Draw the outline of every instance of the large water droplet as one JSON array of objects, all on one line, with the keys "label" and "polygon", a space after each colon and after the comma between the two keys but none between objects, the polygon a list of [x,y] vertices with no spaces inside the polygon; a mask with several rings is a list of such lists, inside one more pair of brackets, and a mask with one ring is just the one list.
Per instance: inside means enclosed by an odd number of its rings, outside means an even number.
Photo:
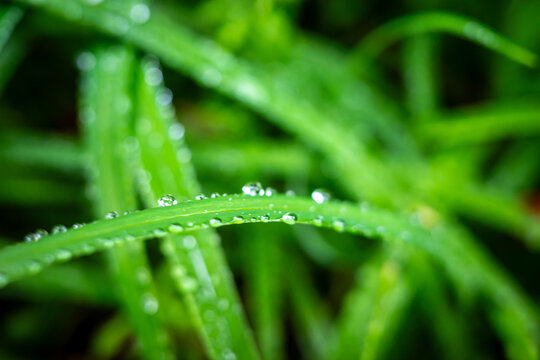
[{"label": "large water droplet", "polygon": [[130,17],[133,22],[140,24],[142,24],[148,21],[150,17],[151,13],[149,8],[146,4],[141,3],[133,5],[130,11]]},{"label": "large water droplet", "polygon": [[276,190],[271,187],[267,187],[264,194],[266,196],[272,196],[276,194],[277,192]]},{"label": "large water droplet", "polygon": [[95,67],[96,63],[96,59],[93,53],[85,51],[79,54],[76,59],[76,64],[77,68],[81,71],[87,71],[91,70]]},{"label": "large water droplet", "polygon": [[179,123],[174,123],[169,127],[168,131],[169,137],[173,140],[180,140],[184,136],[185,130],[184,126],[183,126]]},{"label": "large water droplet", "polygon": [[162,207],[166,207],[175,205],[178,203],[174,196],[170,194],[169,194],[161,197],[158,201],[158,206]]},{"label": "large water droplet", "polygon": [[143,311],[147,314],[152,315],[156,314],[159,308],[159,304],[158,301],[153,294],[149,293],[147,293],[142,296],[141,303],[142,301]]},{"label": "large water droplet", "polygon": [[110,211],[112,212],[107,213],[105,217],[106,219],[110,219],[117,218],[119,216],[118,212],[114,211]]},{"label": "large water droplet", "polygon": [[196,245],[197,244],[196,239],[194,236],[190,235],[184,237],[182,243],[185,248],[189,250],[194,248]]},{"label": "large water droplet", "polygon": [[212,218],[214,219],[210,219],[209,224],[213,227],[217,227],[221,225],[222,224],[222,220],[218,218]]},{"label": "large water droplet", "polygon": [[281,217],[281,220],[287,224],[291,225],[295,224],[297,220],[297,216],[294,213],[288,212]]},{"label": "large water droplet", "polygon": [[252,182],[245,184],[242,188],[242,190],[243,194],[251,196],[264,195],[265,191],[262,187],[261,183],[259,182]]},{"label": "large water droplet", "polygon": [[311,194],[312,199],[319,204],[321,204],[327,202],[331,199],[331,197],[330,193],[322,189],[315,189]]}]

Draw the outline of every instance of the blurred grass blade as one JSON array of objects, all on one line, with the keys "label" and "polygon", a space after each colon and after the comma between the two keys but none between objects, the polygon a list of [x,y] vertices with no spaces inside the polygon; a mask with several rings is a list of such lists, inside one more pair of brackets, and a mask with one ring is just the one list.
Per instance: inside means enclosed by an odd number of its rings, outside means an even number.
[{"label": "blurred grass blade", "polygon": [[[85,57],[87,66],[83,67],[84,73],[81,107],[81,120],[83,124],[90,158],[89,168],[95,211],[98,218],[110,213],[117,217],[119,212],[136,210],[136,196],[135,187],[129,171],[125,140],[129,132],[131,109],[129,90],[131,86],[134,58],[132,51],[121,47],[99,49],[94,53],[84,53],[80,56]],[[119,286],[120,294],[125,310],[142,346],[143,357],[149,359],[158,359],[170,358],[172,354],[167,343],[167,335],[161,319],[159,304],[143,244],[136,242],[117,246],[107,253],[111,268],[115,276],[115,281]]]},{"label": "blurred grass blade", "polygon": [[[234,356],[243,359],[255,359],[259,357],[250,331],[245,320],[241,304],[217,234],[211,230],[203,230],[184,236],[174,234],[166,237],[163,243],[163,251],[173,266],[172,271],[181,293],[186,298],[192,319],[205,343],[209,356],[215,359]],[[153,206],[160,197],[166,194],[172,194],[179,200],[194,196],[200,191],[190,159],[190,153],[184,142],[184,127],[175,120],[171,93],[161,85],[161,72],[155,59],[148,58],[137,68],[137,93],[136,134],[140,150],[141,166],[139,180],[143,194],[143,198],[148,206]]]},{"label": "blurred grass blade", "polygon": [[284,318],[283,310],[284,290],[284,283],[281,279],[288,275],[283,272],[284,269],[280,266],[283,255],[282,242],[280,238],[273,233],[269,233],[261,229],[257,231],[246,231],[246,236],[242,239],[245,249],[245,253],[246,298],[251,300],[251,312],[253,316],[253,322],[256,336],[264,359],[284,359],[284,326],[282,322]]},{"label": "blurred grass blade", "polygon": [[501,105],[466,112],[450,114],[419,127],[418,134],[437,147],[444,147],[475,144],[504,139],[510,137],[527,137],[540,133],[540,108],[532,104],[509,104],[505,106]]},{"label": "blurred grass blade", "polygon": [[328,347],[329,339],[334,333],[333,325],[330,318],[330,311],[315,289],[315,285],[309,275],[307,267],[299,257],[289,254],[287,258],[288,265],[291,269],[287,277],[288,292],[290,297],[293,325],[296,330],[296,332],[303,356],[307,359],[322,359]]},{"label": "blurred grass blade", "polygon": [[532,189],[540,174],[540,142],[536,139],[519,141],[506,150],[502,157],[497,163],[493,169],[489,183],[496,189],[511,193],[520,193]]},{"label": "blurred grass blade", "polygon": [[41,133],[19,129],[18,130],[4,131],[0,135],[0,160],[14,162],[21,165],[56,169],[75,173],[79,171],[83,168],[84,160],[80,147],[71,139],[58,136],[54,134],[46,133]]},{"label": "blurred grass blade", "polygon": [[411,302],[414,291],[411,281],[403,268],[407,266],[407,252],[404,248],[394,247],[393,252],[388,249],[365,265],[360,267],[354,287],[347,295],[345,302],[338,319],[337,331],[331,348],[326,359],[348,359],[359,358],[365,360],[371,360],[384,357],[385,350],[395,333],[403,316]]},{"label": "blurred grass blade", "polygon": [[23,12],[20,8],[13,6],[8,6],[0,5],[0,53],[2,53],[5,46],[11,36],[14,29],[17,24],[23,16]]},{"label": "blurred grass blade", "polygon": [[17,67],[26,54],[26,44],[20,37],[16,36],[12,36],[2,50],[0,50],[0,97],[1,97],[8,83],[15,71]]},{"label": "blurred grass blade", "polygon": [[408,108],[413,118],[416,122],[424,121],[428,116],[434,112],[439,101],[438,95],[436,69],[437,59],[436,55],[437,51],[436,36],[425,34],[423,35],[414,36],[405,43],[403,66],[403,71]]},{"label": "blurred grass blade", "polygon": [[415,14],[392,20],[376,29],[362,39],[351,57],[351,63],[359,62],[362,66],[366,63],[362,60],[367,56],[373,58],[377,56],[387,48],[396,42],[406,37],[428,33],[441,32],[462,37],[499,53],[521,64],[532,67],[537,64],[537,55],[507,39],[473,19],[450,13],[442,12],[429,12],[427,13]]}]

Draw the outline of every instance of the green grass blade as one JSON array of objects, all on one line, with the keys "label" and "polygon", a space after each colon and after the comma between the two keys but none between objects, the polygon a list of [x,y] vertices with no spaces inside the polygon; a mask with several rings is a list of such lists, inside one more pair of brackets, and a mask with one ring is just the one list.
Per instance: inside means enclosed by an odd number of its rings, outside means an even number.
[{"label": "green grass blade", "polygon": [[23,13],[22,9],[14,6],[0,6],[0,53],[2,52],[15,27],[22,17]]},{"label": "green grass blade", "polygon": [[[115,47],[81,55],[93,60],[84,73],[82,92],[81,117],[84,127],[90,160],[90,175],[93,187],[92,192],[98,218],[104,216],[111,211],[132,211],[136,209],[136,193],[129,169],[125,147],[131,119],[129,91],[133,72],[134,55],[130,50],[120,47]],[[115,276],[115,280],[119,285],[120,295],[125,310],[141,344],[143,357],[149,359],[160,359],[173,357],[167,343],[167,336],[161,317],[158,300],[147,260],[144,246],[140,243],[131,243],[115,247],[107,253],[110,266]]]},{"label": "green grass blade", "polygon": [[438,147],[444,147],[475,144],[499,140],[510,137],[527,137],[536,134],[540,132],[540,108],[532,104],[518,105],[513,106],[510,104],[506,107],[500,106],[444,116],[418,128],[419,135],[426,139],[429,143]]},{"label": "green grass blade", "polygon": [[521,64],[532,67],[537,64],[537,55],[505,38],[482,24],[472,19],[454,14],[442,12],[426,12],[428,13],[415,14],[392,20],[371,32],[357,46],[351,58],[352,65],[356,62],[363,65],[365,61],[357,61],[366,57],[375,57],[391,45],[400,40],[407,37],[421,34],[439,32],[446,33],[462,37],[499,53]]},{"label": "green grass blade", "polygon": [[[244,359],[255,359],[259,357],[250,331],[245,320],[241,304],[217,234],[210,230],[202,230],[186,236],[170,235],[164,239],[163,250],[173,267],[179,290],[186,299],[193,322],[195,323],[206,346],[209,356],[215,358],[235,356]],[[144,199],[148,206],[152,206],[161,196],[171,193],[179,199],[183,199],[194,196],[200,191],[190,159],[189,150],[184,143],[184,127],[175,121],[173,108],[170,104],[172,95],[157,81],[152,82],[151,75],[162,74],[155,60],[146,60],[138,68],[137,85],[138,101],[136,127],[136,134],[139,145],[141,161],[141,171],[140,181]],[[195,288],[189,286],[190,282],[198,284]],[[162,101],[165,95],[168,101]]]},{"label": "green grass blade", "polygon": [[321,300],[319,295],[316,290],[314,282],[310,277],[307,267],[298,256],[288,255],[287,259],[291,270],[287,277],[287,287],[290,299],[293,325],[296,330],[296,335],[298,339],[304,358],[311,359],[322,359],[327,350],[329,339],[334,332],[333,325],[330,318],[330,310],[326,307],[326,303]]},{"label": "green grass blade", "polygon": [[435,66],[437,58],[436,53],[437,52],[436,37],[432,35],[419,35],[412,38],[406,42],[404,51],[403,70],[407,102],[409,110],[413,118],[416,122],[420,122],[424,120],[435,111],[438,101],[438,90],[436,84],[437,79]]},{"label": "green grass blade", "polygon": [[[503,271],[499,269],[465,233],[437,227],[430,231],[418,225],[411,224],[408,218],[403,218],[391,212],[358,206],[342,202],[315,204],[311,199],[278,195],[268,196],[230,196],[183,202],[176,206],[148,209],[113,219],[96,221],[81,228],[49,236],[35,243],[27,243],[10,246],[0,251],[0,278],[4,284],[39,271],[44,267],[72,256],[87,254],[126,242],[163,235],[168,231],[189,231],[211,226],[219,226],[245,222],[277,222],[313,224],[359,234],[369,237],[381,237],[390,243],[408,243],[430,254],[442,264],[453,282],[473,294],[476,290],[496,308],[504,312],[511,319],[513,329],[527,335],[519,341],[527,344],[525,351],[532,360],[537,354],[538,317],[529,302]],[[220,224],[210,220],[220,218]]]},{"label": "green grass blade", "polygon": [[404,313],[411,302],[414,291],[411,281],[406,273],[407,253],[404,248],[395,247],[393,253],[387,249],[384,253],[384,257],[378,256],[368,263],[360,267],[357,282],[351,291],[347,294],[344,305],[338,319],[337,332],[327,359],[359,358],[364,360],[381,358],[388,343],[392,338]]},{"label": "green grass blade", "polygon": [[282,241],[278,236],[264,232],[261,228],[259,231],[249,231],[242,240],[245,245],[245,267],[244,271],[246,278],[246,298],[251,300],[251,311],[253,318],[255,333],[264,359],[284,359],[284,332],[283,315],[284,283],[281,279],[289,275],[282,271],[280,264],[283,256]]},{"label": "green grass blade", "polygon": [[540,160],[538,154],[540,154],[540,144],[538,139],[520,141],[513,145],[504,153],[502,157],[495,166],[490,177],[489,184],[496,189],[502,189],[507,192],[512,193],[520,193],[533,188],[535,182],[540,176]]}]

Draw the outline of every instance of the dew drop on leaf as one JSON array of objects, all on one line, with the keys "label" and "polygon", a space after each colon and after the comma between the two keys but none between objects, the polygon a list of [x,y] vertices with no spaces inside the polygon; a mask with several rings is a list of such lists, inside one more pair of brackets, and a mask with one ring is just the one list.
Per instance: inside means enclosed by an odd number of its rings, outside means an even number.
[{"label": "dew drop on leaf", "polygon": [[264,195],[265,192],[260,182],[251,182],[246,184],[242,187],[242,191],[244,195],[253,196]]},{"label": "dew drop on leaf", "polygon": [[297,220],[297,216],[294,213],[288,212],[281,217],[281,220],[287,224],[291,225],[295,224]]},{"label": "dew drop on leaf", "polygon": [[320,204],[327,202],[331,199],[331,197],[330,193],[322,189],[315,189],[311,194],[312,199],[317,203]]},{"label": "dew drop on leaf", "polygon": [[168,194],[159,198],[158,202],[157,202],[159,207],[166,207],[175,205],[178,203],[174,196],[170,194]]},{"label": "dew drop on leaf", "polygon": [[213,227],[217,227],[221,225],[222,224],[222,220],[218,218],[212,218],[214,219],[210,219],[209,224]]},{"label": "dew drop on leaf", "polygon": [[343,232],[345,229],[345,222],[342,220],[338,219],[333,221],[332,226],[333,229],[339,232]]},{"label": "dew drop on leaf", "polygon": [[107,219],[111,219],[115,218],[119,216],[118,212],[114,211],[110,211],[112,212],[107,213],[105,217]]},{"label": "dew drop on leaf", "polygon": [[56,234],[66,232],[67,230],[66,226],[62,225],[57,225],[52,228],[52,234]]},{"label": "dew drop on leaf", "polygon": [[232,223],[237,224],[241,224],[245,222],[245,219],[241,216],[234,216],[232,220]]},{"label": "dew drop on leaf", "polygon": [[173,233],[179,233],[183,231],[184,230],[182,226],[179,224],[172,224],[168,226],[168,230]]},{"label": "dew drop on leaf", "polygon": [[147,293],[143,295],[141,300],[143,308],[143,311],[147,314],[152,315],[156,314],[159,308],[159,304],[155,296],[150,293]]},{"label": "dew drop on leaf", "polygon": [[142,24],[146,22],[150,19],[151,13],[149,8],[147,5],[142,3],[138,3],[138,4],[133,5],[130,11],[130,19],[134,22],[140,24]]}]

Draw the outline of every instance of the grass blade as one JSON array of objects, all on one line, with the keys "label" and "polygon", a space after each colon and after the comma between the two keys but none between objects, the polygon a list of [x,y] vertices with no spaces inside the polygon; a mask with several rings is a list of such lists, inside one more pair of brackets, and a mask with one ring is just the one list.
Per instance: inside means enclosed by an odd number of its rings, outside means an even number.
[{"label": "grass blade", "polygon": [[[247,325],[231,274],[227,264],[217,234],[210,230],[202,230],[185,236],[171,235],[164,238],[163,251],[173,266],[173,276],[181,293],[186,298],[192,319],[197,326],[209,354],[213,358],[236,356],[243,359],[255,359],[259,357],[250,331]],[[184,127],[174,120],[174,109],[170,106],[171,94],[157,82],[151,82],[152,76],[161,73],[155,60],[148,59],[139,66],[137,81],[138,100],[136,130],[140,150],[142,174],[140,181],[144,197],[148,206],[152,206],[162,195],[170,193],[181,199],[195,196],[200,190],[190,161],[189,150],[184,143]],[[168,101],[160,101],[166,95]],[[154,146],[157,140],[161,146]],[[158,164],[156,158],[162,159]]]},{"label": "grass blade", "polygon": [[501,54],[521,64],[532,67],[537,64],[537,55],[526,49],[506,39],[497,33],[473,19],[450,13],[442,12],[426,12],[428,13],[415,14],[392,20],[371,32],[357,46],[351,58],[351,63],[365,64],[363,60],[366,56],[373,58],[377,56],[392,44],[406,37],[428,33],[441,32],[462,37]]},{"label": "grass blade", "polygon": [[212,219],[219,218],[223,221],[218,226],[240,223],[240,219],[250,219],[254,222],[277,222],[314,224],[371,237],[381,237],[390,243],[405,242],[430,254],[440,262],[454,283],[459,284],[458,288],[467,289],[471,295],[478,292],[496,308],[505,313],[507,318],[512,320],[512,329],[525,335],[518,343],[527,345],[524,349],[525,358],[535,359],[537,349],[538,319],[533,307],[505,273],[500,270],[464,232],[452,231],[438,227],[430,231],[418,225],[412,225],[409,220],[387,211],[363,208],[348,203],[336,202],[316,204],[310,199],[278,195],[269,197],[233,196],[210,198],[197,201],[183,202],[176,206],[149,209],[108,220],[102,220],[63,233],[51,235],[38,242],[9,246],[0,251],[0,278],[3,284],[34,273],[55,262],[65,259],[65,253],[75,256],[90,253],[123,243],[163,235],[168,231],[188,231],[207,227]]},{"label": "grass blade", "polygon": [[[90,168],[97,217],[101,217],[112,211],[132,211],[136,209],[136,193],[129,169],[125,149],[131,115],[129,91],[134,59],[134,55],[130,50],[120,47],[115,47],[81,55],[96,61],[93,67],[86,69],[83,85],[81,110],[91,163]],[[109,262],[119,288],[124,308],[142,346],[143,357],[149,359],[171,358],[172,354],[167,343],[167,335],[161,319],[158,301],[144,247],[140,242],[116,246],[107,253]],[[124,99],[123,106],[118,106],[117,99]]]}]

